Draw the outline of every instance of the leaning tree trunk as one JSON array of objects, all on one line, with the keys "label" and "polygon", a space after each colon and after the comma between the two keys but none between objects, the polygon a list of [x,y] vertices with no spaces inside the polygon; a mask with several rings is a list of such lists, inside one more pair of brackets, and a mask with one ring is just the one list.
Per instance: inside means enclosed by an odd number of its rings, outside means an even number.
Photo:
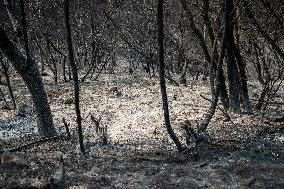
[{"label": "leaning tree trunk", "polygon": [[184,11],[186,12],[187,18],[189,22],[190,28],[193,34],[198,40],[200,46],[204,54],[205,62],[205,66],[207,70],[209,66],[209,64],[211,61],[211,59],[207,44],[206,45],[206,41],[201,31],[199,30],[194,21],[194,17],[188,5],[186,0],[179,0],[179,1],[181,4]]},{"label": "leaning tree trunk", "polygon": [[0,48],[2,51],[12,63],[16,70],[21,76],[29,90],[31,94],[38,120],[38,130],[39,134],[47,137],[56,135],[56,131],[54,127],[53,122],[52,116],[47,96],[37,63],[35,61],[32,54],[28,37],[25,13],[24,6],[24,1],[20,0],[20,7],[16,8],[20,10],[21,15],[22,27],[22,32],[24,36],[24,41],[26,53],[26,57],[22,54],[20,50],[13,44],[1,26],[0,29]]},{"label": "leaning tree trunk", "polygon": [[37,115],[39,124],[38,125],[38,130],[40,134],[46,136],[46,137],[50,136],[54,136],[56,133],[54,126],[51,112],[47,96],[38,67],[34,59],[27,60],[22,54],[18,48],[10,41],[7,35],[4,30],[0,26],[0,49],[7,57],[11,62],[17,71],[21,76],[29,90],[32,96],[32,99],[35,107],[35,111]]},{"label": "leaning tree trunk", "polygon": [[26,73],[22,74],[21,74],[23,79],[25,82],[32,96],[35,108],[35,113],[36,111],[39,121],[38,132],[42,135],[49,137],[50,136],[54,136],[56,133],[55,129],[53,125],[53,121],[51,111],[48,100],[47,96],[41,76],[37,65],[35,61],[31,60],[32,61],[29,61],[30,66],[28,66],[28,70],[24,71]]},{"label": "leaning tree trunk", "polygon": [[221,48],[220,56],[219,57],[216,78],[216,85],[213,95],[211,105],[207,114],[206,115],[205,120],[201,123],[199,128],[199,132],[205,132],[215,112],[217,105],[220,92],[222,85],[220,81],[221,81],[223,72],[223,60],[225,55],[227,36],[228,38],[228,29],[230,24],[229,19],[229,17],[231,13],[229,10],[230,3],[232,3],[231,0],[225,0],[225,14],[224,25],[222,41]]},{"label": "leaning tree trunk", "polygon": [[159,54],[160,65],[159,69],[160,83],[161,93],[162,97],[164,114],[165,124],[169,135],[175,144],[179,152],[183,151],[182,145],[179,140],[177,136],[175,134],[171,126],[170,119],[168,104],[168,100],[167,95],[165,81],[165,73],[164,54],[164,35],[163,26],[164,28],[163,19],[163,0],[159,0],[158,2],[157,13],[158,36]]}]

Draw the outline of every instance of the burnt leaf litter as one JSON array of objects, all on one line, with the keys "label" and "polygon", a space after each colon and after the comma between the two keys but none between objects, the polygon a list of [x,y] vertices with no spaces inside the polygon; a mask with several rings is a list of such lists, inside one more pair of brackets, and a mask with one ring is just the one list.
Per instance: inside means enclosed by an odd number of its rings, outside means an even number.
[{"label": "burnt leaf litter", "polygon": [[[101,74],[97,81],[87,81],[80,84],[80,103],[83,121],[84,143],[87,152],[86,156],[81,155],[77,136],[72,84],[61,82],[55,86],[50,75],[44,77],[44,79],[58,134],[62,136],[50,141],[44,141],[29,145],[23,149],[10,153],[14,156],[7,161],[1,160],[0,171],[0,188],[9,188],[15,186],[28,184],[35,187],[42,187],[53,180],[60,170],[60,157],[63,157],[65,188],[233,188],[284,188],[284,127],[283,122],[274,122],[270,118],[283,111],[283,104],[270,105],[264,116],[261,112],[256,112],[252,115],[243,114],[239,115],[229,113],[231,121],[226,120],[226,116],[218,108],[209,125],[208,132],[213,140],[212,144],[193,144],[184,152],[178,153],[168,136],[164,124],[158,78],[145,76],[144,70],[136,71],[130,75],[126,71],[127,67],[122,66],[117,74]],[[183,121],[188,120],[195,130],[203,119],[211,103],[200,96],[210,97],[210,87],[207,81],[192,81],[193,84],[186,86],[177,86],[167,83],[167,89],[170,105],[171,122],[175,131],[185,144],[184,134],[180,126]],[[16,101],[26,105],[24,112],[1,109],[0,130],[0,145],[3,150],[14,149],[40,139],[36,130],[35,119],[29,93],[19,78],[14,78],[13,82],[15,90]],[[257,96],[261,89],[255,82],[248,82],[251,89],[251,96]],[[274,100],[283,103],[283,86]],[[67,137],[66,130],[62,121],[63,117],[69,127],[71,138]],[[100,120],[98,128],[92,118]],[[106,130],[103,134],[97,131],[102,128]],[[1,107],[5,105],[1,102]]]}]

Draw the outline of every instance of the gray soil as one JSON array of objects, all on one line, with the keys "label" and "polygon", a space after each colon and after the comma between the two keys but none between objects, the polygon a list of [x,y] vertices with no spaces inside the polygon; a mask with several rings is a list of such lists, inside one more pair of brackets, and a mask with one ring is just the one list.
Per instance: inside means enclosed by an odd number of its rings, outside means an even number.
[{"label": "gray soil", "polygon": [[[80,155],[77,139],[75,116],[72,94],[72,83],[59,83],[56,87],[53,83],[51,75],[44,77],[58,133],[66,134],[61,120],[64,117],[70,125],[72,139],[68,140],[65,138],[33,145],[14,153],[28,160],[28,166],[19,166],[12,162],[0,164],[0,188],[7,188],[15,184],[23,184],[28,183],[35,186],[40,186],[48,182],[57,172],[59,158],[62,154],[64,160],[66,188],[210,188],[284,188],[284,124],[267,121],[269,117],[277,116],[279,112],[283,112],[283,105],[271,105],[262,120],[262,113],[257,112],[253,115],[235,115],[230,113],[232,121],[227,121],[222,112],[218,109],[207,131],[214,140],[212,144],[200,144],[191,147],[185,152],[181,154],[177,153],[167,134],[163,121],[163,116],[158,78],[150,78],[141,71],[137,71],[132,75],[125,74],[126,68],[121,67],[120,74],[104,74],[99,77],[99,81],[81,83],[81,106],[84,130],[84,141],[87,153],[87,158]],[[210,103],[202,98],[200,94],[210,98],[209,85],[202,81],[193,81],[187,86],[175,86],[169,83],[167,88],[170,103],[171,121],[177,135],[185,141],[183,132],[180,127],[180,123],[187,119],[196,129],[209,107]],[[26,118],[16,117],[17,111],[1,109],[0,122],[1,133],[0,149],[12,149],[39,139],[36,133],[35,118],[33,113]],[[15,78],[13,82],[17,102],[31,105],[30,96],[19,78]],[[97,118],[101,118],[101,127],[107,127],[107,136],[109,144],[101,145],[101,135],[95,133],[95,127],[88,114],[92,114]],[[254,82],[250,82],[251,97],[257,99],[261,89]],[[283,98],[279,95],[274,99],[283,103]],[[282,87],[279,94],[283,94],[283,87]]]}]

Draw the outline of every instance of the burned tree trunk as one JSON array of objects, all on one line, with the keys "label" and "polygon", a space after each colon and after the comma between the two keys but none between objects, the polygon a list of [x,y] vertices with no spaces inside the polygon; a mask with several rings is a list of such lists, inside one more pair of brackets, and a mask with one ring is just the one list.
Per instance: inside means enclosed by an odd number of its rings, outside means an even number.
[{"label": "burned tree trunk", "polygon": [[252,108],[251,103],[249,97],[247,82],[247,79],[245,69],[245,64],[239,50],[236,45],[237,44],[233,43],[234,52],[237,62],[239,70],[240,77],[239,80],[240,78],[241,89],[243,97],[243,107],[245,112],[249,114],[253,113],[252,112]]},{"label": "burned tree trunk", "polygon": [[183,151],[182,145],[171,127],[169,110],[168,105],[168,99],[166,90],[165,77],[165,73],[164,54],[164,33],[163,29],[164,25],[163,20],[163,0],[159,0],[158,3],[157,12],[157,16],[158,36],[159,54],[160,68],[159,66],[160,85],[164,114],[165,124],[169,135],[175,144],[179,152]]},{"label": "burned tree trunk", "polygon": [[238,113],[239,114],[241,112],[240,107],[240,100],[239,89],[238,68],[235,60],[234,47],[234,27],[233,20],[234,16],[233,3],[230,3],[228,8],[231,13],[229,17],[229,21],[230,25],[228,29],[228,36],[226,45],[227,53],[227,59],[226,57],[227,63],[227,72],[228,80],[229,92],[230,108],[234,113]]},{"label": "burned tree trunk", "polygon": [[222,86],[220,80],[221,82],[223,71],[223,60],[225,55],[226,45],[228,35],[229,23],[230,25],[229,19],[230,13],[231,15],[230,8],[231,0],[225,0],[225,10],[224,27],[222,41],[221,48],[221,52],[219,57],[217,71],[216,84],[215,93],[212,94],[212,100],[211,105],[204,121],[200,124],[199,131],[200,132],[205,132],[215,112],[217,105],[220,92]]},{"label": "burned tree trunk", "polygon": [[83,142],[82,122],[81,114],[80,110],[79,91],[80,91],[79,84],[78,73],[77,66],[75,62],[73,46],[71,32],[69,13],[69,0],[65,0],[64,5],[65,21],[66,33],[68,50],[69,60],[70,65],[72,69],[74,84],[74,89],[75,103],[75,107],[77,119],[76,120],[78,125],[78,129],[79,139],[80,149],[83,154],[85,154],[85,152]]},{"label": "burned tree trunk", "polygon": [[21,12],[24,37],[26,54],[26,58],[12,41],[11,41],[1,26],[0,29],[0,48],[4,55],[9,59],[16,70],[21,76],[23,80],[28,88],[31,94],[38,120],[38,130],[39,134],[47,137],[54,136],[56,133],[54,126],[51,112],[47,96],[41,76],[39,70],[38,66],[32,56],[31,57],[30,47],[27,30],[26,23],[25,13],[24,8],[24,2],[21,0],[20,2],[21,8]]},{"label": "burned tree trunk", "polygon": [[31,93],[39,123],[38,128],[40,134],[46,136],[52,136],[56,134],[55,128],[54,127],[50,108],[47,96],[38,67],[34,59],[27,59],[22,55],[20,51],[9,39],[4,31],[0,26],[0,48],[2,51],[12,63],[16,70],[21,76],[25,83]]}]

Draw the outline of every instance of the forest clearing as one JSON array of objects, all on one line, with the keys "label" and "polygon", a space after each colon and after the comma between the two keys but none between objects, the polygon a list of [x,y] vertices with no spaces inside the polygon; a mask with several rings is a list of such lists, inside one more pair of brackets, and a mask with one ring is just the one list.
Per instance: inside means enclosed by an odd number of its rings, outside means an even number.
[{"label": "forest clearing", "polygon": [[[131,76],[125,72],[126,67],[121,67],[121,72],[114,74],[103,74],[97,82],[87,82],[81,84],[81,103],[83,122],[84,143],[88,154],[87,158],[83,157],[75,140],[77,138],[72,95],[72,86],[68,83],[61,83],[55,86],[53,85],[50,77],[45,77],[45,81],[57,130],[66,137],[66,132],[62,121],[64,117],[70,126],[73,140],[62,139],[32,146],[16,153],[28,161],[30,166],[10,169],[11,164],[0,168],[2,177],[0,183],[15,183],[19,182],[44,183],[53,175],[58,167],[59,156],[63,155],[66,172],[66,185],[70,188],[82,188],[91,186],[99,188],[214,188],[264,187],[282,188],[284,171],[283,124],[269,123],[267,117],[274,117],[274,105],[262,122],[262,114],[248,115],[231,115],[232,122],[227,121],[221,110],[217,110],[208,130],[214,140],[212,144],[205,144],[191,149],[183,154],[176,154],[174,147],[167,134],[164,126],[157,78],[150,78],[141,70]],[[203,82],[191,80],[196,83],[193,87],[168,85],[168,91],[173,127],[185,141],[180,124],[187,119],[195,126],[201,121],[209,106],[210,102],[202,98],[200,94],[210,98],[210,87]],[[1,123],[5,125],[5,120],[16,119],[30,119],[30,121],[19,121],[15,127],[28,127],[35,130],[34,114],[26,118],[17,117],[17,111],[8,110],[2,111]],[[33,141],[39,138],[33,130],[29,130],[27,138],[23,132],[21,138],[7,142],[4,149],[12,149]],[[108,144],[103,145],[100,136],[96,132],[95,125],[90,118],[89,113],[101,117],[101,125],[108,127]],[[27,89],[22,84],[16,87],[15,96],[22,98],[16,100],[27,104],[31,103],[28,95],[20,96],[21,93],[28,94]],[[278,111],[283,112],[283,104]],[[116,86],[118,91],[112,91]],[[258,95],[258,89],[253,92]],[[251,88],[257,88],[253,84]]]},{"label": "forest clearing", "polygon": [[1,0],[0,5],[0,189],[40,189],[149,188],[173,189],[266,188],[284,188],[284,9],[282,0],[219,0],[215,1],[177,0],[122,0],[94,1],[52,0],[48,1]]}]

